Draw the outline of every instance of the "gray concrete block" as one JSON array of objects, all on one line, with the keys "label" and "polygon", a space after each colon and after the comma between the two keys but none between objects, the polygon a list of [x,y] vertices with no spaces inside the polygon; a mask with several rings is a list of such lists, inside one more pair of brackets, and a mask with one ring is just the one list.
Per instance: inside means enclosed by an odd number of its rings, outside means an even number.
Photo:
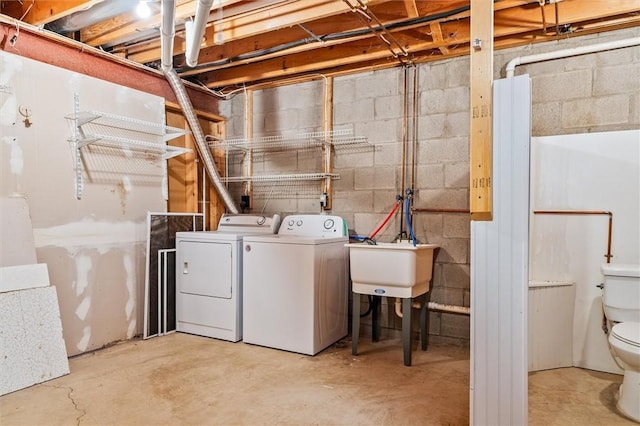
[{"label": "gray concrete block", "polygon": [[417,165],[416,182],[416,188],[423,189],[436,189],[444,187],[444,164],[426,164],[426,165]]},{"label": "gray concrete block", "polygon": [[439,335],[441,326],[441,313],[434,311],[428,311],[428,335]]},{"label": "gray concrete block", "polygon": [[442,216],[438,214],[420,213],[414,213],[412,226],[417,239],[422,243],[435,243],[442,240],[443,229]]},{"label": "gray concrete block", "polygon": [[332,210],[343,212],[350,212],[371,211],[373,207],[373,191],[334,191]]},{"label": "gray concrete block", "polygon": [[[466,290],[470,289],[470,266],[467,264],[459,264],[445,263],[443,265],[442,276],[443,278],[442,285],[448,288],[467,289]],[[463,302],[463,306],[468,306],[468,305]]]},{"label": "gray concrete block", "polygon": [[448,113],[460,112],[464,112],[468,113],[470,107],[469,94],[469,86],[460,86],[462,87],[449,88],[444,91],[445,105],[445,111]]},{"label": "gray concrete block", "polygon": [[589,97],[591,93],[592,83],[592,73],[590,69],[567,72],[559,71],[553,74],[535,75],[532,78],[532,102],[536,103],[560,100],[568,100]]},{"label": "gray concrete block", "polygon": [[443,134],[444,138],[445,137],[468,136],[470,129],[470,115],[468,111],[464,111],[462,112],[452,113],[446,114],[445,124]]},{"label": "gray concrete block", "polygon": [[355,95],[356,99],[369,98],[374,98],[395,95],[401,93],[400,89],[402,85],[400,77],[401,73],[401,68],[393,68],[391,69],[379,71],[370,75],[362,76],[356,80],[355,85],[356,90]]},{"label": "gray concrete block", "polygon": [[218,110],[220,115],[226,118],[230,118],[232,115],[232,101],[228,100],[220,100],[218,104]]},{"label": "gray concrete block", "polygon": [[396,167],[377,167],[375,168],[360,168],[355,170],[354,189],[358,190],[367,189],[396,189]]},{"label": "gray concrete block", "polygon": [[334,106],[342,103],[352,103],[355,99],[355,82],[357,78],[357,74],[353,75],[338,77],[334,78],[334,91],[333,96]]},{"label": "gray concrete block", "polygon": [[422,116],[418,117],[418,137],[420,140],[437,138],[442,137],[444,132],[445,122],[445,114],[430,114],[432,115]]},{"label": "gray concrete block", "polygon": [[458,314],[442,313],[441,326],[441,335],[444,336],[465,339],[470,339],[470,317],[467,315]]},{"label": "gray concrete block", "polygon": [[373,144],[395,142],[401,140],[401,120],[393,119],[388,120],[378,120],[366,122],[356,122],[355,127],[356,135],[367,138],[368,142]]},{"label": "gray concrete block", "polygon": [[420,92],[419,105],[419,115],[424,116],[434,114],[438,114],[446,112],[447,109],[444,89],[438,88],[440,89],[433,89]]},{"label": "gray concrete block", "polygon": [[468,208],[468,189],[450,188],[452,189],[447,188],[443,189],[428,189],[420,190],[417,195],[417,202],[421,207],[438,208],[447,208],[464,209]]},{"label": "gray concrete block", "polygon": [[462,162],[448,163],[444,165],[444,186],[448,188],[469,188],[469,182],[470,176],[469,163],[467,160]]},{"label": "gray concrete block", "polygon": [[444,238],[439,242],[433,242],[442,245],[436,256],[436,261],[444,263],[468,264],[469,260],[469,239],[463,238]]},{"label": "gray concrete block", "polygon": [[446,86],[447,88],[463,86],[468,88],[470,79],[470,61],[468,56],[453,58],[451,61],[447,63],[446,74]]},{"label": "gray concrete block", "polygon": [[389,143],[384,145],[380,145],[376,146],[372,144],[375,148],[374,155],[374,163],[376,166],[383,165],[399,165],[401,160],[401,140],[396,143]]},{"label": "gray concrete block", "polygon": [[461,162],[468,161],[469,157],[469,149],[468,138],[464,137],[454,137],[456,138],[436,139],[424,140],[418,143],[418,153],[419,163],[423,164],[449,162]]},{"label": "gray concrete block", "polygon": [[338,169],[334,168],[334,172],[340,174],[340,179],[333,180],[333,187],[334,191],[346,191],[354,189],[354,176],[355,170],[352,168],[346,168]]},{"label": "gray concrete block", "polygon": [[464,291],[458,288],[434,287],[431,290],[431,301],[436,303],[459,306],[462,306],[463,302],[463,297]]},{"label": "gray concrete block", "polygon": [[[359,235],[366,236],[370,235],[383,221],[388,213],[362,213],[354,212],[354,228]],[[395,218],[390,220],[386,229],[380,236],[387,236],[387,238],[375,238],[379,241],[391,241],[395,233],[398,225]]]},{"label": "gray concrete block", "polygon": [[434,62],[419,65],[419,90],[442,89],[445,85],[447,71],[447,67],[444,63]]},{"label": "gray concrete block", "polygon": [[561,103],[558,101],[554,102],[547,102],[535,104],[532,105],[532,136],[544,136],[557,134],[558,131],[561,127]]},{"label": "gray concrete block", "polygon": [[349,153],[343,153],[334,156],[334,168],[338,169],[356,167],[370,167],[374,165],[374,151],[367,152]]},{"label": "gray concrete block", "polygon": [[375,110],[374,105],[374,98],[366,98],[348,102],[334,104],[334,125],[338,125],[355,123],[370,122],[374,120],[374,114]]},{"label": "gray concrete block", "polygon": [[[630,64],[637,61],[637,55],[640,54],[640,47],[636,46],[632,47],[612,50],[595,53],[596,62],[599,67],[608,67],[616,65]],[[598,40],[598,43],[602,43],[602,40]]]},{"label": "gray concrete block", "polygon": [[401,119],[403,115],[403,97],[399,95],[389,96],[379,97],[374,99],[374,116],[376,120],[387,119]]},{"label": "gray concrete block", "polygon": [[312,214],[321,212],[320,205],[320,200],[319,195],[318,197],[308,198],[298,198],[297,204],[297,208],[299,213],[308,213]]},{"label": "gray concrete block", "polygon": [[594,70],[594,74],[593,95],[597,96],[617,94],[628,94],[640,92],[640,63],[630,64],[613,67],[603,67]]},{"label": "gray concrete block", "polygon": [[443,220],[443,236],[450,238],[470,238],[470,219],[469,215],[465,214],[445,214]]},{"label": "gray concrete block", "polygon": [[393,207],[396,203],[396,196],[400,192],[394,189],[392,190],[376,190],[374,193],[374,207],[373,211],[377,213],[382,213],[389,214]]},{"label": "gray concrete block", "polygon": [[616,124],[627,123],[629,115],[629,97],[626,95],[616,95],[596,98],[582,99],[562,103],[562,115],[561,122],[563,128],[587,128],[599,125]]}]

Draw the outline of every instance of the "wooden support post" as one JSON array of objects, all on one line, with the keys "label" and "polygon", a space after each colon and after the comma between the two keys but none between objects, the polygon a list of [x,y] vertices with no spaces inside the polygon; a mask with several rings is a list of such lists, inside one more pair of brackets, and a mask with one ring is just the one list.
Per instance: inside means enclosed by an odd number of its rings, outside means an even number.
[{"label": "wooden support post", "polygon": [[480,0],[471,0],[470,97],[470,211],[472,220],[492,221],[492,106],[493,56],[493,17],[494,9],[492,1]]},{"label": "wooden support post", "polygon": [[[323,132],[331,132],[333,129],[333,77],[326,77],[324,85],[323,108]],[[333,173],[333,145],[331,140],[327,140],[323,147],[322,153],[323,155],[323,166],[325,175]],[[324,204],[322,207],[323,210],[331,210],[332,206],[332,177],[326,177],[323,183],[322,190],[326,197],[323,198]]]}]

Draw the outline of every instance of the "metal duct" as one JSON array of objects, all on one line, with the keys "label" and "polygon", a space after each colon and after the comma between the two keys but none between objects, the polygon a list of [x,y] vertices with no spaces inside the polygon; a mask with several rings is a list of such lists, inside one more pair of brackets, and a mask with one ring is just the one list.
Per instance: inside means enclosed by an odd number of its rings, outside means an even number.
[{"label": "metal duct", "polygon": [[194,21],[193,23],[188,22],[184,24],[187,31],[186,43],[187,41],[186,58],[187,65],[190,67],[197,65],[201,42],[209,16],[213,0],[199,0],[196,7],[196,11]]},{"label": "metal duct", "polygon": [[195,140],[198,151],[206,169],[216,189],[227,209],[230,213],[237,214],[239,212],[232,198],[227,189],[222,182],[213,158],[207,144],[202,130],[190,100],[183,85],[182,81],[174,69],[170,65],[169,69],[162,69],[172,88],[188,122]]},{"label": "metal duct", "polygon": [[225,206],[230,213],[237,214],[238,210],[232,198],[227,189],[222,182],[198,119],[182,81],[173,68],[173,38],[175,34],[174,22],[175,10],[175,0],[162,0],[162,25],[160,29],[161,35],[162,65],[162,70],[173,90],[192,132],[194,138],[196,142],[197,149],[203,161],[206,170],[219,195],[222,199]]},{"label": "metal duct", "polygon": [[129,0],[111,0],[100,2],[85,10],[76,12],[62,18],[56,20],[45,25],[45,29],[58,33],[69,33],[77,31],[100,22],[131,11],[135,9],[136,3]]}]

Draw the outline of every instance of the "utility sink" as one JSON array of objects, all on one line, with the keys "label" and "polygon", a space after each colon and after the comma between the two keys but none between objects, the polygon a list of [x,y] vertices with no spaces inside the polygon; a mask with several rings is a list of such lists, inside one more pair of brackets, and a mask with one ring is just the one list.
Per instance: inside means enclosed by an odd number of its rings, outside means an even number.
[{"label": "utility sink", "polygon": [[404,298],[416,297],[429,291],[432,274],[434,250],[440,246],[436,244],[418,244],[414,246],[409,242],[402,242],[398,243],[380,243],[376,245],[364,244],[346,244],[350,251],[350,270],[354,293]]}]

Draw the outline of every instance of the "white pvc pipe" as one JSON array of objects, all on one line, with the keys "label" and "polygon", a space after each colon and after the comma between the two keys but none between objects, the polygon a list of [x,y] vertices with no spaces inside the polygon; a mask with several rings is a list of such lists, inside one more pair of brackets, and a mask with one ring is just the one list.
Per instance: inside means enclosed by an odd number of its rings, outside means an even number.
[{"label": "white pvc pipe", "polygon": [[197,65],[198,61],[198,57],[202,40],[213,2],[213,0],[199,0],[196,7],[196,11],[193,23],[188,21],[185,25],[186,33],[186,62],[189,67],[193,67]]},{"label": "white pvc pipe", "polygon": [[[461,306],[449,305],[442,304],[434,302],[428,302],[427,308],[433,310],[461,314],[470,315],[470,308]],[[402,298],[395,298],[395,313],[398,317],[403,318],[402,305]],[[421,307],[420,303],[413,303],[411,307],[419,309]]]},{"label": "white pvc pipe", "polygon": [[470,315],[470,308],[468,307],[459,306],[442,304],[434,302],[428,302],[428,309],[446,312]]},{"label": "white pvc pipe", "polygon": [[162,0],[162,4],[161,15],[162,17],[160,30],[161,34],[161,69],[165,72],[173,68],[173,51],[175,31],[175,0]]},{"label": "white pvc pipe", "polygon": [[622,48],[640,45],[640,37],[633,38],[602,43],[593,45],[561,50],[539,54],[517,57],[509,61],[505,69],[507,78],[514,77],[516,66],[531,63],[563,58],[568,57]]}]

